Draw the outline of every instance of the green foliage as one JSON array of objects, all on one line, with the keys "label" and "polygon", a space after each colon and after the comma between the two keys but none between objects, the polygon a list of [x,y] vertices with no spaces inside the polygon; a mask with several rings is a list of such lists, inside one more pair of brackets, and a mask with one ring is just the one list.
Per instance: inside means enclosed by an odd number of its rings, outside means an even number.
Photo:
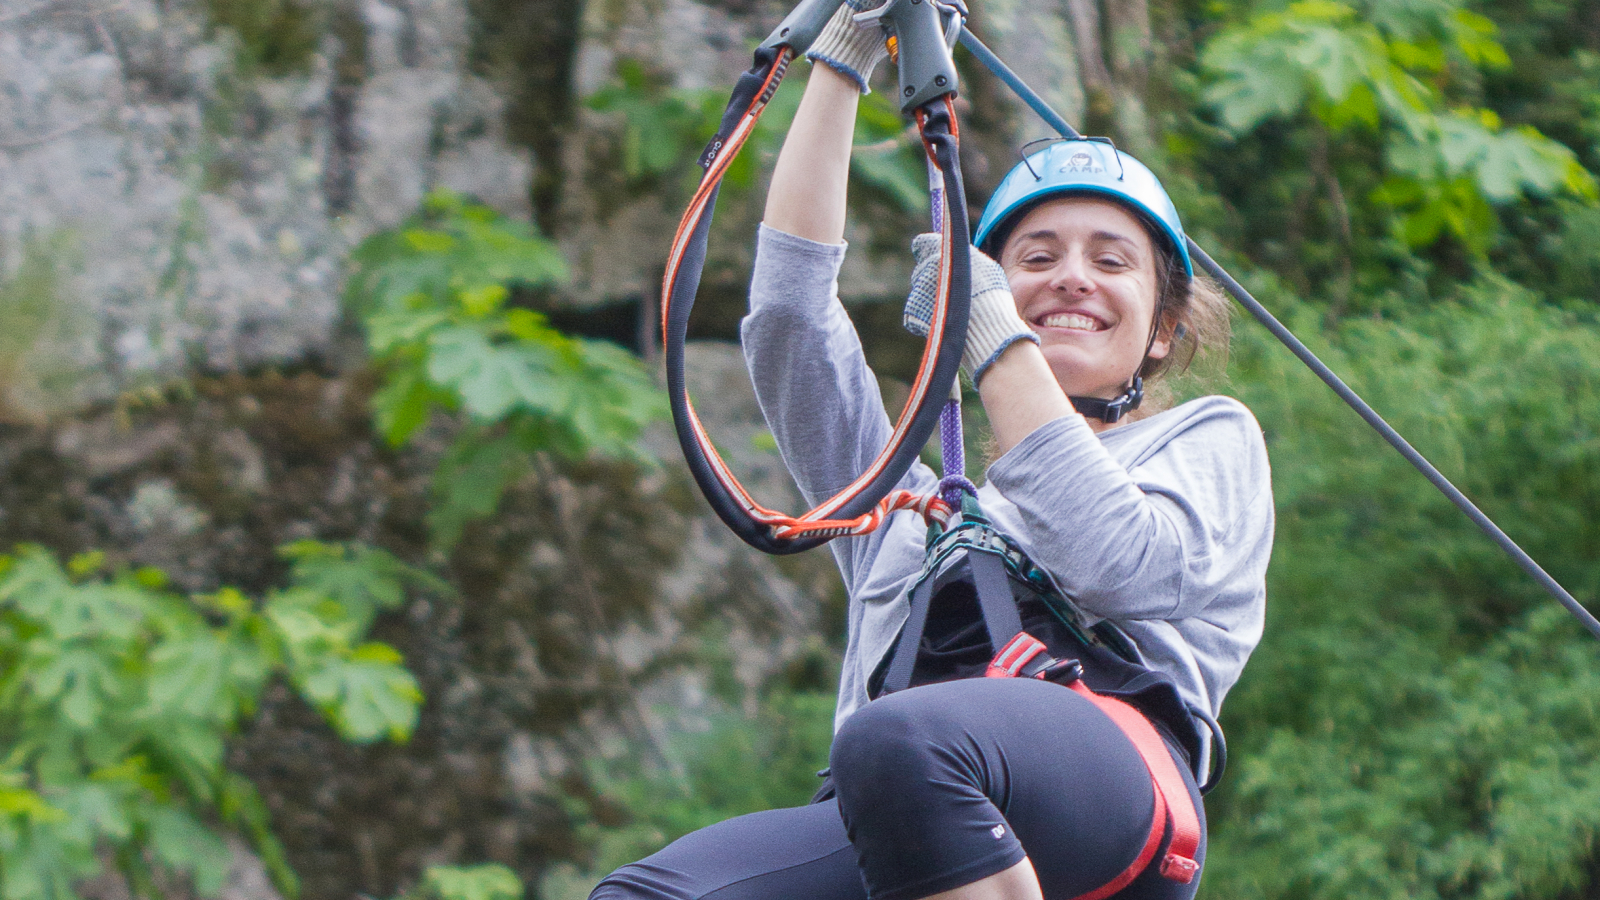
[{"label": "green foliage", "polygon": [[201,895],[215,895],[223,885],[228,855],[214,822],[247,832],[282,890],[292,895],[296,881],[267,825],[268,813],[249,781],[225,767],[224,742],[255,709],[270,680],[284,677],[347,741],[406,740],[415,725],[421,694],[391,646],[363,640],[376,612],[399,605],[403,585],[422,577],[381,551],[302,542],[283,549],[292,566],[289,585],[256,601],[229,587],[208,595],[184,596],[169,590],[165,576],[154,568],[103,574],[100,554],[76,557],[63,567],[45,550],[28,546],[0,559],[0,745],[8,749],[0,767],[0,898],[7,900],[66,900],[75,896],[73,883],[100,871],[105,851],[138,893],[154,897],[157,872],[188,876]]},{"label": "green foliage", "polygon": [[[686,158],[694,158],[715,129],[727,92],[714,90],[674,90],[665,74],[650,71],[638,59],[623,57],[617,61],[615,81],[585,99],[588,107],[597,112],[613,114],[622,121],[621,150],[622,171],[629,181],[637,183],[684,168]],[[755,168],[747,161],[742,161],[725,177],[730,185],[747,186],[754,178]]]},{"label": "green foliage", "polygon": [[[672,87],[670,76],[647,69],[638,59],[621,58],[616,66],[616,80],[587,98],[589,109],[615,115],[621,122],[620,154],[623,174],[636,189],[648,190],[675,173],[687,192],[697,183],[703,171],[694,163],[717,130],[727,102],[727,88],[683,89]],[[922,149],[893,100],[881,92],[863,96],[856,122],[850,173],[857,185],[877,193],[905,212],[922,213],[927,209],[927,179]],[[800,85],[790,85],[775,94],[739,156],[730,165],[723,179],[724,190],[737,194],[757,185],[759,173],[770,167],[799,105]]]},{"label": "green foliage", "polygon": [[1466,96],[1475,74],[1505,68],[1510,62],[1491,21],[1456,0],[1416,3],[1303,0],[1256,14],[1217,35],[1203,48],[1201,63],[1214,79],[1203,95],[1233,134],[1244,135],[1272,120],[1293,120],[1306,115],[1334,139],[1348,140],[1363,133],[1377,139],[1386,172],[1367,198],[1381,210],[1392,210],[1391,231],[1406,247],[1427,247],[1447,234],[1481,257],[1489,250],[1497,225],[1492,207],[1526,196],[1569,195],[1594,200],[1596,182],[1570,149],[1527,125],[1506,128],[1494,111],[1472,104]]},{"label": "green foliage", "polygon": [[438,545],[453,546],[466,523],[494,512],[507,488],[527,470],[529,454],[544,450],[575,458],[594,453],[645,459],[635,442],[645,425],[665,412],[661,394],[637,359],[613,344],[568,337],[551,328],[541,314],[509,303],[513,286],[544,287],[562,282],[567,272],[555,247],[535,237],[531,228],[448,192],[438,191],[426,198],[422,212],[399,228],[375,235],[355,250],[348,296],[366,328],[369,347],[385,378],[374,398],[375,422],[392,445],[408,444],[437,411],[461,414],[461,428],[434,478],[436,504],[429,518]]},{"label": "green foliage", "polygon": [[1434,90],[1421,79],[1443,74],[1452,56],[1467,64],[1495,67],[1509,63],[1504,50],[1493,40],[1494,26],[1486,18],[1448,4],[1434,4],[1426,10],[1428,22],[1390,16],[1393,4],[1372,3],[1365,10],[1337,0],[1302,0],[1287,7],[1258,13],[1237,27],[1223,31],[1205,46],[1200,62],[1219,77],[1206,93],[1230,128],[1242,133],[1273,117],[1291,117],[1307,108],[1335,129],[1359,125],[1375,130],[1388,115],[1408,129],[1414,125],[1413,117],[1428,114],[1437,101]]},{"label": "green foliage", "polygon": [[203,5],[211,29],[226,29],[232,31],[238,43],[237,48],[241,63],[248,67],[258,67],[268,75],[281,76],[303,72],[311,62],[321,35],[321,22],[311,6],[301,0],[207,0]]},{"label": "green foliage", "polygon": [[857,187],[865,187],[889,198],[898,209],[911,214],[926,215],[928,211],[928,178],[924,152],[919,139],[888,92],[875,92],[861,98],[855,128],[850,173]]},{"label": "green foliage", "polygon": [[580,837],[595,850],[585,869],[559,866],[540,885],[545,900],[582,900],[603,875],[658,850],[680,836],[731,817],[757,811],[805,804],[820,785],[814,772],[827,764],[835,699],[831,693],[779,692],[767,698],[753,718],[731,713],[717,716],[705,733],[679,735],[671,747],[674,764],[682,768],[681,776],[624,762],[608,767],[596,761],[589,775],[599,795],[569,801],[571,811],[581,824]]},{"label": "green foliage", "polygon": [[406,900],[521,900],[524,893],[521,881],[509,868],[495,863],[469,867],[432,866],[427,869],[418,888],[406,895]]},{"label": "green foliage", "polygon": [[1475,654],[1444,659],[1430,641],[1397,629],[1355,640],[1308,646],[1279,631],[1322,666],[1345,674],[1337,691],[1325,686],[1304,713],[1323,719],[1305,730],[1277,727],[1243,760],[1219,869],[1229,897],[1485,898],[1548,897],[1582,889],[1600,818],[1600,666],[1563,609],[1541,607]]},{"label": "green foliage", "polygon": [[[1234,759],[1230,777],[1209,804],[1214,825],[1207,888],[1222,897],[1493,899],[1577,895],[1591,871],[1600,827],[1600,647],[1427,483],[1367,430],[1329,391],[1255,329],[1243,330],[1235,354],[1234,385],[1267,428],[1278,516],[1266,636],[1225,710]],[[1600,336],[1593,318],[1554,311],[1502,279],[1484,278],[1453,302],[1402,320],[1350,320],[1317,339],[1318,319],[1307,313],[1293,323],[1342,374],[1591,609],[1600,593]]]}]

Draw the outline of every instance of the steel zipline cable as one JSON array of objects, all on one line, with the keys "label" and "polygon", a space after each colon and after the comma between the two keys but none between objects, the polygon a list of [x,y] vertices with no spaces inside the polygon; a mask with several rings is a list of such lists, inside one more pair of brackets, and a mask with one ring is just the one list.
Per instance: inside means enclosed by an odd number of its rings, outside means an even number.
[{"label": "steel zipline cable", "polygon": [[[1385,420],[1191,238],[1185,238],[1191,257],[1310,369],[1541,586],[1572,613],[1596,638],[1600,638],[1600,620],[1582,605]],[[963,27],[960,41],[978,60],[1065,139],[1079,139],[1083,137],[971,32]]]}]

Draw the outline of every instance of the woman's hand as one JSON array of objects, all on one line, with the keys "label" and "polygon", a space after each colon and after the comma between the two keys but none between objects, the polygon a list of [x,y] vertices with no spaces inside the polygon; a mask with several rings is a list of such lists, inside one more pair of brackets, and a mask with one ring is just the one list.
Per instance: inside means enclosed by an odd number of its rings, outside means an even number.
[{"label": "woman's hand", "polygon": [[[1018,315],[1007,277],[998,263],[976,248],[971,247],[971,303],[962,370],[976,386],[991,366],[1014,342],[1029,341],[1038,344],[1039,338]],[[912,334],[925,337],[930,329],[942,259],[940,234],[930,232],[918,235],[911,244],[915,261],[911,282],[911,290],[904,308],[903,325]]]},{"label": "woman's hand", "polygon": [[845,0],[844,5],[839,8],[807,52],[805,57],[814,63],[822,63],[856,82],[861,95],[871,92],[868,86],[873,71],[878,64],[889,55],[885,36],[881,27],[875,23],[862,27],[854,21],[853,15],[883,6],[884,0]]},{"label": "woman's hand", "polygon": [[[1077,414],[1039,351],[1039,338],[1018,314],[1007,276],[999,264],[973,246],[970,250],[972,258],[972,299],[962,369],[977,388],[986,409],[1000,455],[1005,453],[1038,427],[1063,416]],[[905,307],[903,322],[908,331],[924,337],[928,332],[941,262],[940,235],[926,232],[914,238],[912,288]]]},{"label": "woman's hand", "polygon": [[[1063,416],[1078,416],[1039,349],[1039,338],[1018,314],[1006,274],[998,263],[975,248],[971,248],[973,297],[962,367],[979,391],[1000,454],[1004,454],[1040,426]],[[925,337],[929,328],[941,259],[939,235],[925,232],[912,241],[916,261],[903,321],[908,331]]]}]

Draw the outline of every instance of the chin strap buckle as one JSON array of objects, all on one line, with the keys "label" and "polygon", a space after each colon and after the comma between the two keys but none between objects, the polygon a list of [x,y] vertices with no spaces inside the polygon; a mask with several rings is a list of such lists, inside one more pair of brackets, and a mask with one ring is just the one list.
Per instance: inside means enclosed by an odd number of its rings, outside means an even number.
[{"label": "chin strap buckle", "polygon": [[1144,396],[1142,377],[1135,376],[1131,384],[1120,397],[1109,401],[1100,398],[1084,397],[1073,397],[1069,398],[1075,409],[1083,416],[1100,420],[1108,424],[1116,423],[1128,412],[1138,408]]}]

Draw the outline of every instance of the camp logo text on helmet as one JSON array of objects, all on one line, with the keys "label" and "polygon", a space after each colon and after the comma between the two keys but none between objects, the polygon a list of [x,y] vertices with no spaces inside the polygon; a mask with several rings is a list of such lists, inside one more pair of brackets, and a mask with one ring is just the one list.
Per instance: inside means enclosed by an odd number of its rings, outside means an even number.
[{"label": "camp logo text on helmet", "polygon": [[1006,175],[987,204],[976,230],[973,244],[992,255],[998,255],[1000,243],[1022,216],[1041,202],[1055,197],[1086,194],[1103,196],[1126,205],[1148,224],[1155,238],[1181,259],[1186,274],[1193,277],[1193,268],[1177,209],[1153,172],[1135,158],[1117,149],[1106,139],[1055,140],[1030,153],[1025,145],[1023,160]]},{"label": "camp logo text on helmet", "polygon": [[1059,171],[1065,173],[1085,172],[1099,175],[1105,171],[1103,167],[1096,166],[1093,157],[1082,151],[1074,154]]}]

